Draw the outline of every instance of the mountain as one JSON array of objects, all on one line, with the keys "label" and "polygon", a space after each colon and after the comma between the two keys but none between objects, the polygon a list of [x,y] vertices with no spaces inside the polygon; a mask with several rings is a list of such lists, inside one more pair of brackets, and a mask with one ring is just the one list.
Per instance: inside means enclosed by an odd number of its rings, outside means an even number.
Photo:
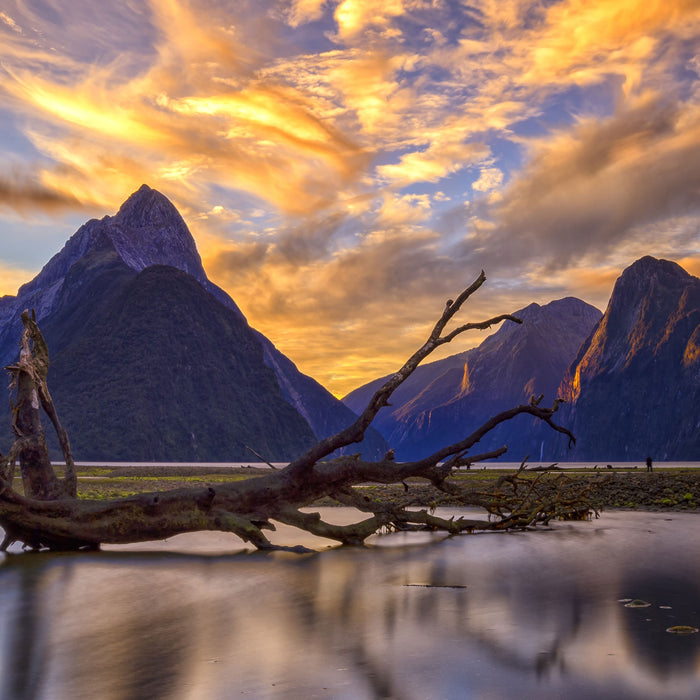
[{"label": "mountain", "polygon": [[560,391],[570,403],[563,411],[559,421],[568,424],[578,439],[576,447],[568,453],[562,448],[560,454],[569,459],[606,459],[644,462],[647,455],[659,460],[700,460],[700,279],[692,276],[675,263],[647,256],[637,261],[625,270],[617,281],[604,316],[584,344],[565,376]]},{"label": "mountain", "polygon": [[[32,281],[20,288],[17,297],[0,298],[0,360],[6,365],[16,356],[23,308],[34,308],[52,354],[49,385],[77,459],[180,461],[233,461],[254,459],[246,444],[273,462],[291,459],[317,440],[350,424],[355,415],[314,380],[304,375],[266,338],[250,327],[231,297],[207,279],[193,239],[183,219],[166,197],[144,185],[124,203],[116,215],[85,223]],[[373,431],[359,448],[367,455],[380,456],[388,448],[379,434]]]},{"label": "mountain", "polygon": [[[423,458],[443,445],[458,441],[499,411],[527,402],[532,394],[545,394],[545,401],[551,404],[556,395],[560,381],[581,345],[601,316],[601,312],[577,298],[565,298],[542,306],[533,303],[514,314],[523,320],[523,325],[506,322],[476,348],[421,367],[393,396],[391,410],[382,409],[375,424],[395,450],[398,459]],[[536,429],[531,417],[521,416],[497,428],[474,449],[481,452],[508,444],[507,460],[518,461],[528,454],[538,458],[550,436]],[[362,405],[382,380],[378,380],[350,393],[343,401],[352,409]]]},{"label": "mountain", "polygon": [[14,357],[21,327],[20,315],[25,308],[35,309],[39,323],[51,314],[55,307],[66,277],[71,267],[96,246],[103,245],[106,239],[126,265],[137,272],[153,265],[168,265],[188,273],[217,298],[239,314],[240,312],[230,297],[208,280],[193,238],[180,214],[165,196],[144,185],[127,199],[114,217],[106,216],[99,220],[94,219],[87,222],[71,237],[62,250],[51,259],[34,279],[19,288],[17,297],[7,296],[0,299],[0,361],[5,363]]}]

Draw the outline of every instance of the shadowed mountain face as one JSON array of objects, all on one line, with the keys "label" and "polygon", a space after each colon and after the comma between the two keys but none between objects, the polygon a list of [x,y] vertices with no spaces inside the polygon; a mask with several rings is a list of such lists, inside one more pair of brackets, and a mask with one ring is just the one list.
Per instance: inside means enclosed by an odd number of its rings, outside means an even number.
[{"label": "shadowed mountain face", "polygon": [[[60,306],[44,324],[48,344],[59,349],[53,354],[51,390],[76,454],[85,459],[104,459],[107,454],[114,460],[162,461],[171,459],[199,461],[256,460],[246,446],[278,460],[289,460],[316,441],[309,425],[283,398],[273,371],[263,363],[262,349],[256,337],[241,317],[211,297],[194,278],[169,266],[149,266],[139,273],[129,269],[115,253],[107,266],[100,265],[92,276],[86,269],[96,256],[89,255],[71,268],[63,290],[70,303]],[[89,318],[84,318],[85,307],[93,308]]]},{"label": "shadowed mountain face", "polygon": [[[255,460],[246,444],[273,462],[290,460],[319,439],[345,427],[355,418],[351,411],[311,378],[304,375],[262,335],[251,328],[231,298],[207,279],[195,243],[179,213],[164,196],[144,185],[113,216],[87,222],[17,296],[0,299],[0,360],[6,365],[16,356],[21,325],[19,317],[24,308],[34,308],[51,350],[49,385],[77,459],[181,461],[226,461]],[[380,456],[388,448],[375,430],[360,447],[367,456]],[[9,441],[9,412],[0,428]]]},{"label": "shadowed mountain face", "polygon": [[658,460],[700,460],[700,279],[690,275],[674,262],[644,257],[626,269],[616,283],[605,314],[578,354],[562,382],[561,393],[570,403],[562,413],[560,420],[566,420],[578,438],[571,459],[592,459],[602,455],[605,459],[643,462],[647,454]]},{"label": "shadowed mountain face", "polygon": [[16,356],[19,334],[21,330],[20,314],[25,309],[35,309],[39,323],[53,312],[61,295],[66,277],[73,265],[98,246],[103,247],[108,243],[127,266],[138,272],[151,265],[168,265],[186,272],[211,291],[218,290],[217,297],[240,314],[232,299],[208,281],[193,239],[183,219],[166,197],[144,184],[139,190],[129,197],[116,215],[88,221],[69,239],[63,249],[51,259],[34,279],[20,288],[17,297],[6,296],[0,299],[0,361],[6,363]]},{"label": "shadowed mountain face", "polygon": [[[532,395],[545,394],[545,403],[552,403],[563,375],[582,343],[601,316],[597,309],[577,299],[567,298],[542,306],[532,304],[516,313],[523,321],[522,325],[507,322],[477,348],[425,366],[415,373],[393,398],[393,409],[382,409],[376,425],[395,449],[399,459],[421,458],[438,449],[441,445],[457,442],[498,412],[529,401]],[[499,427],[473,451],[479,452],[509,444],[509,451],[504,459],[518,461],[528,454],[537,459],[543,448],[542,441],[552,437],[538,430],[530,417],[522,416]],[[364,403],[378,381],[354,391],[343,400],[354,409]]]}]

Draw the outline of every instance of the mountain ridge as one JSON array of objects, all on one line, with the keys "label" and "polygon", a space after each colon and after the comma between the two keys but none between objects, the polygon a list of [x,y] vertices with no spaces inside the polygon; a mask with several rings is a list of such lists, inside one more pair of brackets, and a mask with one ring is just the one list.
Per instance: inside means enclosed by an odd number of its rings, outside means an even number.
[{"label": "mountain ridge", "polygon": [[[528,329],[536,328],[542,307],[532,304],[515,313],[524,319],[523,328],[504,325],[474,349],[433,364],[425,382],[417,375],[391,410],[382,409],[376,423],[401,459],[418,458],[441,442],[456,438],[458,426],[463,435],[501,409],[527,401],[530,394],[545,394],[544,404],[551,404],[557,396],[565,399],[554,420],[572,430],[578,442],[569,450],[568,439],[536,421],[522,416],[499,427],[477,448],[482,451],[508,443],[509,451],[503,459],[518,461],[528,453],[534,459],[557,461],[644,461],[647,455],[660,460],[697,461],[700,457],[700,281],[674,262],[644,256],[625,269],[617,280],[604,315],[597,311],[598,319],[589,318],[590,333],[571,337],[561,357],[571,356],[563,370],[553,368],[546,383],[517,381],[517,376],[527,377],[527,364],[547,365],[550,351],[563,337],[561,329],[543,322],[547,344],[537,352],[522,352],[533,339]],[[364,400],[377,380],[350,393],[344,400],[352,406]],[[566,299],[550,303],[552,312]],[[507,395],[502,387],[511,386],[517,390]],[[441,374],[440,362],[450,363]]]},{"label": "mountain ridge", "polygon": [[645,256],[625,269],[616,282],[607,308],[600,322],[583,345],[563,379],[560,391],[568,403],[562,410],[562,420],[569,420],[578,443],[571,453],[573,458],[588,458],[594,450],[603,449],[608,459],[642,459],[648,454],[660,459],[697,460],[700,456],[700,320],[700,280],[672,261]]},{"label": "mountain ridge", "polygon": [[[87,264],[108,267],[116,277],[103,276],[103,284],[126,284],[123,270],[117,275],[118,261],[137,274],[154,266],[166,266],[186,274],[218,303],[222,304],[239,319],[241,332],[250,333],[261,350],[261,361],[274,372],[281,397],[306,422],[318,440],[344,428],[355,418],[354,414],[316,381],[300,373],[292,361],[285,357],[267,338],[251,327],[232,298],[207,278],[191,233],[176,208],[165,196],[147,186],[143,185],[124,202],[115,215],[87,221],[74,233],[59,252],[51,258],[34,279],[21,287],[15,297],[3,297],[0,301],[0,360],[8,365],[17,354],[17,344],[21,329],[20,314],[26,308],[34,308],[42,328],[58,312],[82,316],[82,323],[94,314],[85,303],[78,309],[66,310],[80,283],[73,274],[70,290],[65,283],[75,265]],[[376,431],[370,430],[360,449],[369,457],[381,456],[387,449],[386,443]],[[71,340],[54,328],[54,339]],[[273,461],[279,455],[264,455]]]},{"label": "mountain ridge", "polygon": [[[506,321],[477,347],[428,365],[422,375],[417,372],[411,385],[407,382],[403,394],[393,397],[391,410],[382,409],[377,417],[376,426],[395,450],[398,459],[421,459],[441,446],[463,438],[497,412],[528,401],[531,395],[543,393],[552,400],[563,375],[581,344],[602,314],[599,310],[576,298],[567,297],[544,305],[532,303],[513,314],[523,321],[522,325]],[[532,418],[522,416],[504,426],[500,426],[479,445],[479,452],[509,443],[508,460],[525,450],[531,455],[542,439]],[[349,394],[350,406],[364,402],[369,389],[363,388]]]}]

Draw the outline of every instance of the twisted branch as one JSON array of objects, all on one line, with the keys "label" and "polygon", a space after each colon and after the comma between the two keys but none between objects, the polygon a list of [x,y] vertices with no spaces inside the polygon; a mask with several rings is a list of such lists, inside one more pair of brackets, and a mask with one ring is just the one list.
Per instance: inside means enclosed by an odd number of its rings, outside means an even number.
[{"label": "twisted branch", "polygon": [[[550,408],[541,406],[542,397],[532,398],[529,403],[499,413],[458,442],[443,447],[421,460],[396,463],[392,449],[378,462],[364,462],[359,455],[345,455],[329,461],[321,461],[338,449],[360,441],[381,408],[388,405],[391,395],[435,349],[471,329],[485,329],[503,321],[522,322],[508,313],[482,321],[463,324],[447,332],[447,324],[486,280],[484,272],[453,301],[449,300],[424,344],[373,395],[365,409],[349,427],[321,441],[284,468],[254,479],[201,489],[182,489],[107,501],[92,501],[61,497],[75,494],[75,474],[68,439],[60,425],[47,387],[48,350],[34,319],[23,313],[23,351],[19,364],[10,368],[16,382],[26,378],[36,390],[56,429],[66,458],[68,488],[60,495],[44,500],[23,497],[11,490],[11,464],[36,435],[25,435],[16,423],[17,439],[0,470],[0,523],[7,533],[0,550],[17,540],[32,548],[73,549],[98,547],[100,543],[125,543],[165,538],[179,533],[201,530],[219,530],[232,533],[260,549],[276,548],[262,531],[274,528],[273,519],[346,544],[360,544],[379,529],[438,529],[452,535],[462,532],[519,528],[548,522],[555,517],[584,517],[592,512],[586,493],[572,491],[564,481],[551,479],[542,474],[532,480],[525,472],[525,459],[516,474],[504,476],[490,492],[469,490],[450,479],[456,469],[506,453],[506,447],[471,456],[469,451],[496,426],[522,414],[532,415],[575,441],[569,430],[553,422],[560,400]],[[488,520],[437,517],[432,509],[411,510],[411,479],[421,478],[441,492],[459,498],[463,505],[478,505],[487,512]],[[325,523],[318,514],[300,510],[327,496],[370,516],[347,526]],[[404,496],[385,500],[369,496],[364,484],[403,484]]]}]

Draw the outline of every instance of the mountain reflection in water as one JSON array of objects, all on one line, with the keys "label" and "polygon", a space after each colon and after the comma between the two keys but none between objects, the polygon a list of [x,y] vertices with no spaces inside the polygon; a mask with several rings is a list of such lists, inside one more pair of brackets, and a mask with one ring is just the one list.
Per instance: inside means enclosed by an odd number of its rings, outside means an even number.
[{"label": "mountain reflection in water", "polygon": [[[589,523],[557,523],[550,531],[466,536],[445,540],[425,534],[399,534],[374,538],[371,548],[337,548],[309,555],[251,553],[235,538],[217,533],[186,535],[172,540],[90,554],[47,554],[7,555],[0,563],[0,664],[2,700],[85,698],[105,700],[269,698],[591,698],[700,698],[700,634],[679,636],[665,632],[672,625],[700,626],[700,514],[606,513]],[[277,542],[298,543],[300,532],[279,528]],[[627,609],[621,600],[640,598],[651,606]],[[350,516],[343,508],[333,510],[336,520]]]}]

